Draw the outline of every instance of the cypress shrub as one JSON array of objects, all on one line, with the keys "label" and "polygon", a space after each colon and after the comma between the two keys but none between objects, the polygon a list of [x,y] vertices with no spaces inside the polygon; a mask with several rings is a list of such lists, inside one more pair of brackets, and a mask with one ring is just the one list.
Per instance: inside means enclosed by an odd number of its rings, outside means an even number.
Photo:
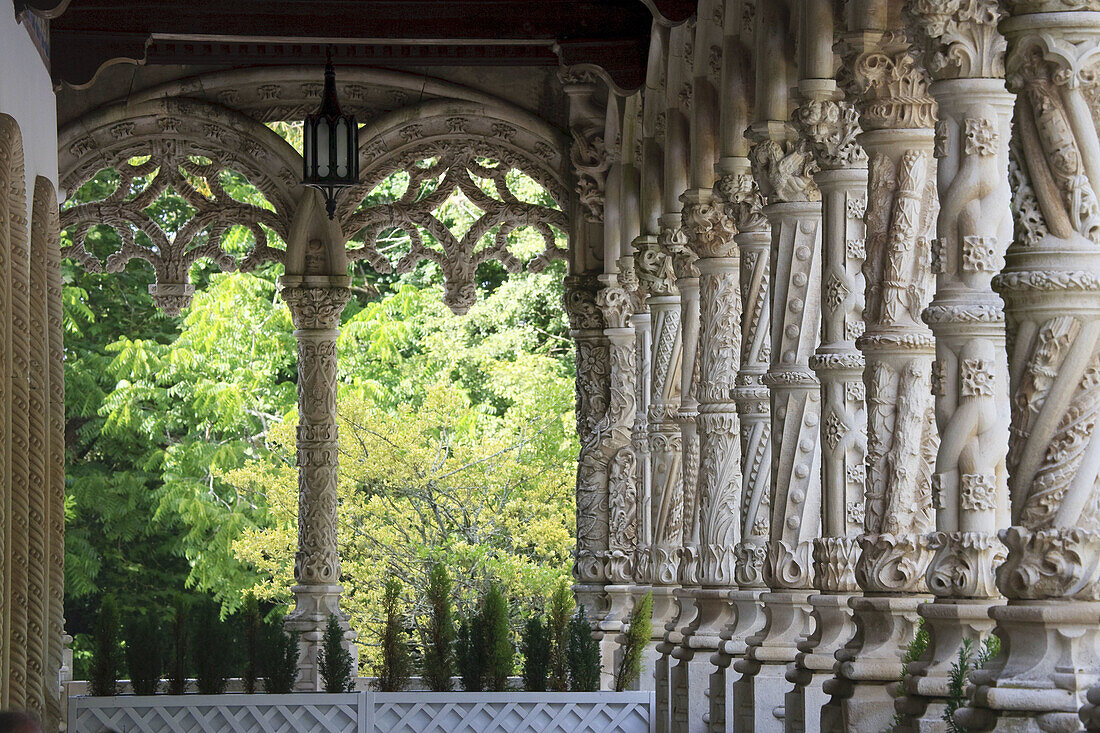
[{"label": "cypress shrub", "polygon": [[160,628],[155,619],[148,617],[141,617],[130,624],[127,629],[126,640],[126,659],[132,690],[137,695],[153,695],[157,693],[163,668],[163,657]]},{"label": "cypress shrub", "polygon": [[352,659],[351,655],[344,645],[344,633],[338,618],[335,614],[330,614],[324,635],[322,645],[318,655],[318,669],[323,682],[325,691],[331,693],[352,692],[354,685],[354,680],[352,672]]},{"label": "cypress shrub", "polygon": [[118,694],[117,680],[121,654],[119,632],[119,618],[117,604],[112,596],[105,596],[102,600],[94,628],[92,658],[89,689],[92,696],[113,696]]},{"label": "cypress shrub", "polygon": [[507,689],[508,678],[513,674],[515,651],[511,637],[507,603],[499,584],[492,583],[483,601],[482,616],[483,641],[487,655],[485,680],[489,691],[503,691]]},{"label": "cypress shrub", "polygon": [[189,629],[189,620],[190,612],[189,605],[185,597],[179,596],[176,600],[170,625],[171,639],[171,655],[168,667],[168,693],[174,695],[181,695],[186,693],[188,685]]},{"label": "cypress shrub", "polygon": [[383,607],[384,621],[381,640],[382,659],[377,669],[377,688],[383,692],[401,692],[407,685],[412,667],[412,662],[405,631],[405,615],[400,596],[402,587],[399,581],[391,576],[385,582],[383,598]]},{"label": "cypress shrub", "polygon": [[624,632],[625,637],[620,662],[616,671],[614,683],[616,691],[624,691],[631,688],[639,679],[642,671],[642,653],[649,642],[652,630],[652,592],[647,592],[632,609],[628,627]]},{"label": "cypress shrub", "polygon": [[569,624],[574,605],[571,590],[567,581],[562,581],[555,589],[551,597],[548,620],[548,633],[550,645],[549,674],[549,688],[553,691],[563,692],[568,690],[569,679],[568,670]]},{"label": "cypress shrub", "polygon": [[572,691],[598,691],[600,683],[601,661],[598,642],[592,637],[592,630],[583,606],[580,606],[570,622],[568,660],[570,682]]},{"label": "cypress shrub", "polygon": [[546,692],[547,686],[550,657],[550,642],[549,623],[543,621],[541,617],[533,616],[526,621],[521,643],[524,660],[522,673],[525,691],[536,692]]},{"label": "cypress shrub", "polygon": [[261,656],[263,672],[263,687],[265,692],[271,694],[288,694],[292,692],[298,676],[299,649],[298,644],[299,636],[297,632],[288,633],[278,626],[267,627],[265,635],[264,651]]},{"label": "cypress shrub", "polygon": [[484,686],[486,655],[482,640],[483,636],[481,616],[479,610],[472,610],[468,616],[461,622],[458,634],[457,647],[457,661],[464,691],[470,692],[478,692],[483,690]]},{"label": "cypress shrub", "polygon": [[197,614],[192,647],[196,674],[196,685],[200,694],[224,694],[232,669],[232,657],[233,643],[226,624],[220,619],[220,610],[217,604],[208,600],[200,608]]},{"label": "cypress shrub", "polygon": [[428,601],[430,607],[427,628],[421,630],[422,647],[424,651],[423,664],[423,677],[430,690],[437,692],[451,692],[451,679],[454,673],[455,661],[455,639],[456,635],[451,602],[451,580],[443,563],[435,562],[429,569],[427,593]]},{"label": "cypress shrub", "polygon": [[262,641],[263,623],[256,598],[250,593],[246,596],[242,614],[243,632],[245,644],[245,665],[243,671],[242,678],[245,694],[252,694],[256,692],[257,687],[256,683],[260,675],[260,649]]}]

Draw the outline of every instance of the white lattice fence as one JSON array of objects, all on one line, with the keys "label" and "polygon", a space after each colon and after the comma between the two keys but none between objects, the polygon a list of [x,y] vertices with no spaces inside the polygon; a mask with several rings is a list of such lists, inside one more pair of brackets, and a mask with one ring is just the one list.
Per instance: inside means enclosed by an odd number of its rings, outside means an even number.
[{"label": "white lattice fence", "polygon": [[655,699],[652,692],[604,693],[386,693],[360,692],[344,694],[241,695],[125,696],[104,698],[70,697],[68,733],[224,733],[491,733],[647,733],[653,729]]}]

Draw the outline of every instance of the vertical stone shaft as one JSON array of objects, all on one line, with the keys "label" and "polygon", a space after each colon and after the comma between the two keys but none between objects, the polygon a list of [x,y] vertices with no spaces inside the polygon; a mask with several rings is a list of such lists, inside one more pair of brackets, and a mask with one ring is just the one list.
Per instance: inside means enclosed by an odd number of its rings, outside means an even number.
[{"label": "vertical stone shaft", "polygon": [[[785,705],[788,731],[820,731],[820,712],[827,700],[822,687],[831,676],[836,652],[850,639],[854,631],[848,600],[858,589],[854,570],[859,553],[858,536],[862,529],[866,418],[862,377],[864,361],[854,342],[863,329],[864,282],[861,269],[864,259],[867,159],[856,138],[860,132],[858,113],[850,102],[840,100],[833,79],[802,79],[804,101],[794,115],[821,169],[813,176],[822,196],[822,301],[821,342],[809,363],[821,383],[822,519],[821,536],[813,540],[813,581],[820,594],[809,598],[815,625],[786,679],[796,684]],[[833,38],[830,26],[826,37]]]},{"label": "vertical stone shaft", "polygon": [[[919,318],[933,288],[928,256],[936,213],[935,174],[932,145],[935,104],[927,90],[927,79],[902,31],[853,33],[844,43],[845,63],[842,73],[859,111],[864,133],[858,138],[869,158],[869,201],[866,215],[865,308],[866,333],[856,341],[867,362],[864,372],[868,425],[865,518],[856,578],[866,597],[851,599],[856,625],[855,637],[837,655],[839,684],[828,683],[825,690],[834,695],[821,725],[867,730],[889,727],[894,714],[892,695],[902,672],[904,651],[916,632],[917,606],[925,600],[925,571],[930,555],[924,535],[932,529],[931,475],[937,444],[930,384],[933,336]],[[843,716],[843,722],[827,718],[834,713]]]},{"label": "vertical stone shaft", "polygon": [[[62,665],[64,627],[65,495],[65,402],[62,287],[58,208],[55,191],[47,180],[40,178],[36,183],[35,197],[37,202],[40,188],[44,191],[42,209],[45,220],[42,233],[45,247],[46,287],[47,307],[49,431],[47,466],[48,497],[49,605],[47,636],[47,660],[45,678],[47,685],[54,685],[59,678]],[[46,699],[46,731],[57,730],[62,719],[59,692],[56,688],[48,688]]]},{"label": "vertical stone shaft", "polygon": [[964,639],[979,641],[993,629],[987,611],[997,595],[993,569],[1004,560],[1004,548],[994,533],[1009,522],[1006,457],[1009,425],[1008,370],[1002,302],[990,284],[1004,264],[1004,254],[1013,234],[1007,171],[1013,100],[1003,81],[1005,44],[996,27],[1003,14],[996,0],[986,0],[956,7],[924,0],[909,6],[923,39],[924,61],[934,80],[929,88],[938,105],[935,146],[940,211],[930,264],[937,281],[934,299],[922,316],[937,338],[933,385],[940,442],[933,479],[933,501],[936,508],[936,532],[929,537],[933,552],[926,580],[937,601],[920,608],[930,640],[926,653],[909,667],[907,713],[919,717],[925,727],[941,719],[950,690],[952,668]]},{"label": "vertical stone shaft", "polygon": [[329,278],[323,285],[305,282],[305,278],[285,276],[281,293],[291,312],[298,346],[298,392],[299,424],[297,430],[299,481],[298,547],[295,557],[294,578],[295,609],[286,617],[286,628],[299,632],[301,650],[299,687],[308,690],[318,690],[317,654],[324,628],[331,612],[339,616],[340,568],[337,541],[338,430],[336,416],[337,378],[337,342],[341,313],[352,295],[344,278]]},{"label": "vertical stone shaft", "polygon": [[50,516],[47,460],[49,435],[48,372],[49,346],[46,324],[47,317],[46,284],[47,250],[50,244],[49,214],[42,197],[48,197],[51,188],[47,181],[45,191],[39,178],[35,186],[32,210],[31,243],[29,254],[29,270],[28,353],[29,357],[28,390],[29,425],[28,435],[29,543],[27,704],[41,718],[45,718],[47,698],[54,696],[56,684],[47,684],[47,656],[50,604],[49,544],[48,540]]},{"label": "vertical stone shaft", "polygon": [[604,611],[603,587],[607,578],[608,526],[607,467],[600,450],[600,424],[606,414],[609,401],[609,383],[608,347],[602,314],[596,303],[596,293],[601,285],[594,275],[575,275],[567,278],[564,304],[570,320],[571,335],[576,345],[576,413],[580,450],[577,480],[577,542],[574,565],[578,602],[586,608],[589,618],[599,617]]},{"label": "vertical stone shaft", "polygon": [[23,176],[23,160],[18,127],[11,118],[0,116],[0,708],[11,707],[14,608],[13,597],[13,514],[11,484],[11,448],[12,392],[11,335],[12,291],[10,286],[13,249],[18,238],[25,235],[19,224],[23,215],[25,184]]},{"label": "vertical stone shaft", "polygon": [[646,292],[638,287],[636,282],[632,295],[634,302],[634,311],[630,319],[635,338],[634,350],[636,363],[635,410],[631,441],[637,460],[637,541],[632,562],[634,583],[649,587],[652,577],[651,557],[653,538],[652,505],[652,482],[651,461],[648,433],[648,410],[650,398],[652,372],[651,367],[652,349],[651,316],[646,302]]},{"label": "vertical stone shaft", "polygon": [[726,214],[738,232],[734,238],[739,254],[739,289],[741,310],[739,367],[731,394],[739,417],[741,465],[738,512],[737,543],[734,549],[734,580],[736,588],[725,593],[733,607],[733,620],[721,633],[722,642],[712,660],[716,670],[711,682],[711,730],[724,731],[727,725],[734,725],[752,707],[738,703],[738,689],[745,695],[743,673],[734,663],[744,657],[750,638],[761,630],[764,620],[760,598],[765,588],[763,572],[770,521],[771,430],[769,394],[762,382],[770,361],[770,268],[771,232],[761,211],[764,201],[753,179],[747,157],[733,155],[721,164],[723,174],[714,188],[725,204]]},{"label": "vertical stone shaft", "polygon": [[[1087,687],[1100,683],[1100,636],[1096,622],[1100,609],[1100,249],[1100,139],[1097,132],[1100,13],[1079,10],[1085,3],[1007,2],[1012,17],[999,25],[1007,40],[1006,78],[1010,89],[1017,93],[1010,165],[1016,228],[1003,271],[993,283],[1005,300],[1011,399],[1011,418],[1007,464],[1012,526],[999,534],[1009,553],[996,574],[997,585],[1009,603],[991,609],[1003,654],[972,677],[975,685],[969,708],[956,716],[970,730],[1024,730],[1039,724],[1052,730],[1075,730]],[[993,242],[975,242],[971,263],[984,261]],[[1081,714],[1091,730],[1100,726],[1094,706]],[[990,145],[989,131],[976,128],[978,145]]]},{"label": "vertical stone shaft", "polygon": [[10,281],[11,305],[11,431],[10,435],[11,501],[11,595],[12,613],[10,647],[11,660],[9,706],[22,709],[28,706],[28,664],[32,653],[37,653],[37,640],[31,641],[28,626],[32,590],[41,593],[41,579],[37,574],[39,569],[31,570],[29,513],[30,509],[29,460],[29,299],[29,254],[25,206],[19,212],[12,212],[14,225],[19,229],[20,235],[12,238]]}]

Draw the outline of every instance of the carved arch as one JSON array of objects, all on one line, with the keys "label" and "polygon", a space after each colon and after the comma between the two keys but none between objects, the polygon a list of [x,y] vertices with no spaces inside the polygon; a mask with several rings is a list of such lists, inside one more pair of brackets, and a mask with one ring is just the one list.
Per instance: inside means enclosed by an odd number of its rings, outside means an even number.
[{"label": "carved arch", "polygon": [[[188,270],[199,258],[210,258],[224,270],[251,269],[264,260],[284,261],[285,253],[269,246],[265,225],[286,241],[302,193],[298,186],[302,160],[297,152],[276,133],[255,120],[225,107],[190,99],[165,98],[132,105],[113,105],[67,125],[59,134],[59,163],[61,187],[72,193],[104,169],[114,169],[120,178],[117,187],[102,200],[70,207],[61,213],[61,228],[73,230],[74,244],[63,253],[96,270],[100,262],[84,248],[84,239],[90,227],[104,223],[116,229],[122,240],[121,248],[106,260],[108,271],[120,271],[133,257],[147,260],[156,271],[157,283],[149,287],[159,307],[174,316],[188,304],[195,288],[188,281]],[[171,238],[146,209],[169,189],[186,201],[194,214]],[[232,199],[221,184],[221,174],[228,170],[239,172],[262,193],[273,209]],[[235,224],[248,228],[255,238],[255,246],[240,263],[222,248],[221,236]]]},{"label": "carved arch", "polygon": [[[569,253],[556,245],[553,227],[565,233],[568,227],[567,142],[564,136],[545,123],[513,109],[439,100],[400,110],[363,129],[360,134],[361,184],[343,194],[338,214],[345,240],[361,234],[365,245],[348,253],[350,259],[366,259],[378,272],[407,271],[424,259],[436,262],[444,272],[446,303],[457,313],[465,313],[475,300],[474,275],[478,264],[495,258],[513,273],[525,266],[508,248],[507,237],[514,230],[530,226],[540,233],[546,246],[526,267],[536,272],[555,259],[564,259]],[[462,237],[456,237],[432,214],[457,188],[484,213]],[[515,168],[537,181],[557,204],[557,208],[522,201],[510,190],[505,174]],[[410,183],[398,201],[363,206],[364,198],[388,177],[401,170],[409,174]],[[411,238],[412,249],[394,264],[378,249],[377,238],[383,230],[401,228]],[[474,178],[492,181],[493,195],[479,187]],[[441,247],[429,247],[422,230]]]}]

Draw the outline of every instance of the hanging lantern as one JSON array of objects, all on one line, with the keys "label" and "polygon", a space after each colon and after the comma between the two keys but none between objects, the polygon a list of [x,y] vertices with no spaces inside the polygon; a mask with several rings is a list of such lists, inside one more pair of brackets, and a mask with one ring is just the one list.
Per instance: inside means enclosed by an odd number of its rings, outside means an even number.
[{"label": "hanging lantern", "polygon": [[325,197],[326,209],[329,218],[334,219],[337,189],[357,184],[359,173],[357,124],[354,116],[341,114],[336,89],[334,68],[330,57],[326,65],[322,105],[319,112],[306,116],[303,133],[303,156],[304,164],[303,183],[321,190]]}]

